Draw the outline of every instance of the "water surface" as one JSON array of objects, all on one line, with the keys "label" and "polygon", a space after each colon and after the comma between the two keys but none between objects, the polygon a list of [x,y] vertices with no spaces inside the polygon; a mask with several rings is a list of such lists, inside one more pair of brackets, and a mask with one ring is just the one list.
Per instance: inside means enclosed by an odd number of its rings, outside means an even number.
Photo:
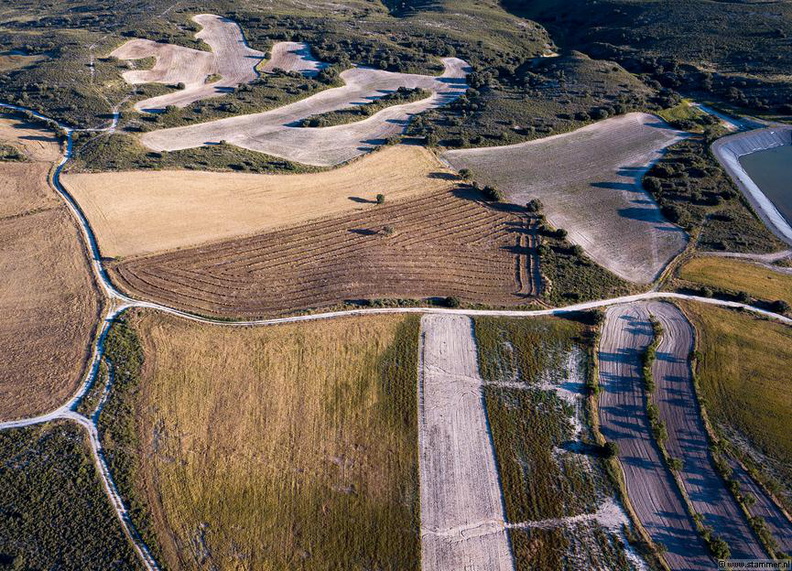
[{"label": "water surface", "polygon": [[792,225],[792,146],[786,145],[780,147],[759,151],[739,158],[740,163],[750,177],[775,206],[790,225]]}]

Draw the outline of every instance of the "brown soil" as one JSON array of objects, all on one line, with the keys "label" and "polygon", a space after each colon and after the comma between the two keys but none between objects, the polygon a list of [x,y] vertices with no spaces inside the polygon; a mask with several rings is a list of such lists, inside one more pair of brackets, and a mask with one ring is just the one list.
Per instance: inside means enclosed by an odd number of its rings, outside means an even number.
[{"label": "brown soil", "polygon": [[18,163],[0,162],[0,276],[0,346],[3,352],[3,360],[0,366],[0,419],[14,419],[47,412],[66,402],[79,383],[90,352],[91,341],[100,308],[99,298],[76,225],[66,207],[49,186],[47,177],[53,161],[59,157],[58,146],[51,132],[40,130],[5,115],[0,118],[0,142],[16,146],[30,161]]},{"label": "brown soil", "polygon": [[384,298],[423,298],[433,296],[458,296],[462,301],[504,305],[524,304],[532,298],[522,293],[515,270],[530,252],[520,246],[528,221],[513,209],[488,206],[467,190],[435,192],[414,200],[385,205],[360,213],[338,217],[253,237],[222,242],[213,245],[112,263],[110,270],[113,280],[129,292],[184,310],[212,316],[254,318],[334,305],[349,300]]}]

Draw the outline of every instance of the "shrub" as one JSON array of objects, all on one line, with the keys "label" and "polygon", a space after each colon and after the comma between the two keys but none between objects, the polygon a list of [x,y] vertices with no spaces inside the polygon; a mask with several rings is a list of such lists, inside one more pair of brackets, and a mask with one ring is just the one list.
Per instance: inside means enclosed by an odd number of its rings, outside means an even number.
[{"label": "shrub", "polygon": [[483,187],[482,191],[486,199],[495,202],[499,202],[503,199],[503,195],[499,190],[492,186],[487,185]]},{"label": "shrub", "polygon": [[385,203],[385,195],[381,193],[380,193],[376,195],[376,202],[379,206],[380,205]]},{"label": "shrub", "polygon": [[618,443],[611,441],[607,441],[602,447],[602,452],[605,458],[609,458],[608,459],[617,457],[619,453],[619,447]]},{"label": "shrub", "polygon": [[464,168],[459,170],[459,176],[464,180],[468,180],[471,178],[472,174],[470,170],[471,169]]},{"label": "shrub", "polygon": [[536,213],[543,210],[544,206],[540,199],[533,199],[526,204],[526,210],[532,213]]},{"label": "shrub", "polygon": [[453,308],[458,308],[461,304],[461,302],[459,298],[455,296],[448,296],[450,297],[446,297],[443,301],[443,303],[446,307]]},{"label": "shrub", "polygon": [[782,314],[790,312],[791,308],[789,303],[783,300],[777,300],[771,303],[770,307],[773,312]]}]

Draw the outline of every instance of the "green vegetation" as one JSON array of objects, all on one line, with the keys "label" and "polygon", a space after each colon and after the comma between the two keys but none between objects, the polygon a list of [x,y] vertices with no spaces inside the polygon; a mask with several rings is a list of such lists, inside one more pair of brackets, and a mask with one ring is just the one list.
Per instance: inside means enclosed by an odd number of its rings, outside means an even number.
[{"label": "green vegetation", "polygon": [[708,130],[704,135],[691,137],[670,147],[665,155],[648,171],[643,180],[644,187],[656,200],[666,218],[684,228],[696,238],[696,246],[703,250],[746,252],[769,252],[781,249],[785,246],[772,234],[750,208],[747,201],[737,189],[709,151],[709,145],[714,134]]},{"label": "green vegetation", "polygon": [[98,406],[103,392],[107,382],[109,371],[106,363],[103,359],[99,364],[99,368],[92,384],[89,389],[80,401],[77,408],[77,412],[91,419]]},{"label": "green vegetation", "polygon": [[327,127],[355,122],[370,116],[381,110],[394,105],[400,105],[431,97],[431,91],[420,88],[413,88],[399,87],[397,90],[371,102],[338,110],[310,116],[300,121],[300,127]]},{"label": "green vegetation", "polygon": [[705,128],[709,126],[714,126],[720,123],[718,119],[690,105],[690,101],[685,100],[672,107],[660,111],[655,113],[676,129],[698,133],[703,133]]},{"label": "green vegetation", "polygon": [[184,168],[190,170],[207,170],[262,173],[275,172],[316,172],[323,169],[295,163],[223,143],[215,145],[169,152],[154,152],[144,147],[135,136],[120,133],[105,135],[100,137],[75,133],[74,157],[68,168],[71,171],[149,170]]},{"label": "green vegetation", "polygon": [[634,290],[631,285],[586,256],[581,248],[568,242],[566,230],[554,230],[544,221],[544,217],[540,216],[541,223],[539,227],[541,242],[539,248],[540,264],[544,285],[543,297],[551,304],[561,306],[590,300],[611,298],[629,294]]},{"label": "green vegetation", "polygon": [[475,325],[480,372],[487,383],[515,380],[525,384],[525,388],[509,388],[492,385],[485,386],[485,398],[500,470],[507,516],[513,522],[532,521],[587,513],[596,509],[596,476],[577,454],[558,454],[555,449],[575,437],[572,420],[577,413],[574,406],[559,397],[555,391],[540,383],[560,384],[570,377],[584,376],[585,370],[577,371],[577,355],[584,352],[580,341],[585,328],[579,323],[554,319],[516,319],[476,318]]},{"label": "green vegetation", "polygon": [[80,427],[70,422],[58,422],[46,425],[0,432],[0,552],[0,568],[10,570],[57,569],[72,570],[95,569],[120,570],[142,569],[131,544],[126,538],[97,473],[84,433]]},{"label": "green vegetation", "polygon": [[780,313],[788,312],[792,299],[792,275],[781,273],[755,263],[733,259],[718,257],[697,257],[688,261],[677,270],[677,279],[673,284],[678,288],[684,290],[697,289],[699,293],[707,297],[717,296],[732,299],[748,296],[753,303]]},{"label": "green vegetation", "polygon": [[26,161],[27,159],[16,147],[0,142],[0,162],[7,161],[13,161],[17,162],[22,161]]},{"label": "green vegetation", "polygon": [[721,444],[729,453],[733,453],[746,463],[752,475],[767,485],[789,509],[792,505],[792,434],[788,429],[789,412],[792,408],[792,397],[787,389],[788,372],[792,362],[792,329],[782,324],[757,318],[749,314],[706,305],[687,303],[683,307],[697,329],[696,375],[701,402]]},{"label": "green vegetation", "polygon": [[156,560],[160,561],[162,556],[153,527],[149,508],[145,495],[136,490],[135,483],[140,476],[139,454],[140,442],[136,426],[135,411],[139,396],[141,374],[143,363],[143,352],[136,332],[125,319],[120,318],[111,326],[105,341],[104,359],[112,372],[114,384],[97,423],[99,433],[109,470],[124,501],[133,524]]},{"label": "green vegetation", "polygon": [[546,26],[555,40],[567,48],[583,50],[593,57],[617,60],[631,72],[643,75],[649,83],[661,88],[678,90],[696,97],[750,109],[751,113],[790,114],[792,97],[792,46],[788,39],[792,34],[792,6],[782,2],[762,5],[760,10],[755,2],[714,2],[707,0],[671,0],[660,2],[649,0],[571,0],[562,4],[540,0],[504,0],[504,6],[516,14],[534,19]]}]

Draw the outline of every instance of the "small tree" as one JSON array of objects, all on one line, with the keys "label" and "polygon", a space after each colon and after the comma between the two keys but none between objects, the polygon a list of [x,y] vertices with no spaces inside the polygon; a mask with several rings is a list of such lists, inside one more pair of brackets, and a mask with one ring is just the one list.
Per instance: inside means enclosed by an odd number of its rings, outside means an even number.
[{"label": "small tree", "polygon": [[683,460],[679,458],[670,458],[669,460],[669,464],[672,471],[674,471],[678,472],[682,470],[683,466]]},{"label": "small tree", "polygon": [[617,457],[619,453],[619,447],[618,443],[611,441],[607,441],[602,447],[604,457],[609,459]]},{"label": "small tree", "polygon": [[376,195],[376,203],[379,205],[381,205],[385,203],[385,195],[381,193],[380,193]]},{"label": "small tree", "polygon": [[773,312],[782,314],[790,312],[790,304],[784,300],[777,300],[771,303],[771,309]]},{"label": "small tree", "polygon": [[464,168],[459,170],[459,176],[464,180],[470,180],[472,173],[470,169]]},{"label": "small tree", "polygon": [[459,298],[455,296],[449,296],[444,299],[444,305],[450,308],[456,308],[460,306],[461,302]]},{"label": "small tree", "polygon": [[536,213],[543,210],[544,206],[540,199],[533,199],[526,204],[526,210],[531,213]]},{"label": "small tree", "polygon": [[503,195],[499,190],[492,186],[486,185],[482,190],[483,194],[485,195],[486,199],[495,202],[499,202],[503,199]]}]

